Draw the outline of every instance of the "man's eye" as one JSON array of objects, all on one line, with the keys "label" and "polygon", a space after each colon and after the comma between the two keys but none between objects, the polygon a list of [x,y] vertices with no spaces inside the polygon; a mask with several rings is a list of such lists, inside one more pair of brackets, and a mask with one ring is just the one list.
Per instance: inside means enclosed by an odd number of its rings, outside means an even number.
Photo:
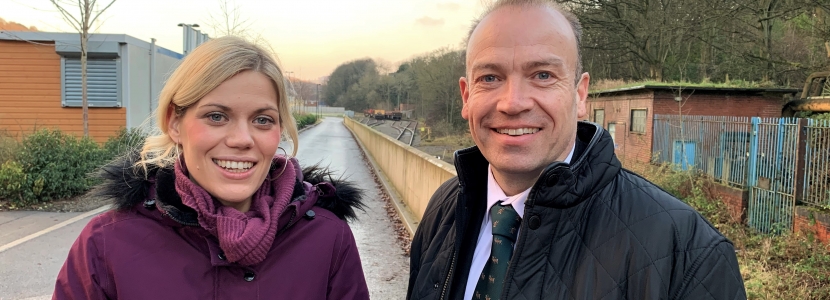
[{"label": "man's eye", "polygon": [[496,81],[496,77],[493,75],[486,75],[482,77],[482,81],[487,82],[492,82]]},{"label": "man's eye", "polygon": [[541,72],[537,74],[537,78],[544,80],[550,79],[551,78],[551,74],[547,72]]}]

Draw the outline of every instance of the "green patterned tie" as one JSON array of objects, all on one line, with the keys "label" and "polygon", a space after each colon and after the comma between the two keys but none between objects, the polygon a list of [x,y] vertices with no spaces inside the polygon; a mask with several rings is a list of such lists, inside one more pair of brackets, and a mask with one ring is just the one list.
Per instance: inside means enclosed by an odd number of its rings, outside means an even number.
[{"label": "green patterned tie", "polygon": [[492,229],[493,239],[491,249],[491,256],[485,265],[475,289],[473,299],[492,300],[496,300],[500,299],[504,284],[506,274],[513,251],[519,227],[521,223],[521,219],[511,205],[502,206],[500,201],[490,209],[490,216],[492,223]]}]

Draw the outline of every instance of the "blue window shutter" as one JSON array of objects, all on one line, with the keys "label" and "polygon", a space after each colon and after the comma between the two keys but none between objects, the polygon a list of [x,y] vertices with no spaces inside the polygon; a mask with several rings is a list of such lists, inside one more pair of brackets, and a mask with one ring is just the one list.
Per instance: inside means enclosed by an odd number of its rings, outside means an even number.
[{"label": "blue window shutter", "polygon": [[[117,61],[114,59],[88,59],[87,64],[87,98],[89,107],[120,107],[118,91],[118,74]],[[64,106],[78,107],[82,106],[82,92],[81,65],[80,58],[64,58]]]}]

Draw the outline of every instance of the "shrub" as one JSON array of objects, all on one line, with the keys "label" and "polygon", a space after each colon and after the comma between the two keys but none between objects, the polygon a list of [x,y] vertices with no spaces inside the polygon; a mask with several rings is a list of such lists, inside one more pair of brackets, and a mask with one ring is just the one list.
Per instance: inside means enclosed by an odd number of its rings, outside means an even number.
[{"label": "shrub", "polygon": [[88,138],[77,138],[71,135],[65,134],[58,130],[50,130],[46,129],[38,131],[24,139],[17,159],[26,175],[26,180],[23,186],[21,205],[75,196],[86,191],[95,183],[93,178],[86,176],[111,157],[106,150],[100,148],[97,143]]},{"label": "shrub", "polygon": [[2,131],[0,131],[0,164],[1,164],[7,161],[14,160],[19,147],[19,143],[16,139]]},{"label": "shrub", "polygon": [[294,117],[297,123],[297,125],[298,129],[302,129],[306,126],[314,124],[317,120],[317,116],[312,114],[294,114]]},{"label": "shrub", "polygon": [[23,189],[27,177],[19,163],[10,160],[5,162],[0,165],[0,199],[7,199],[13,202],[23,202]]}]

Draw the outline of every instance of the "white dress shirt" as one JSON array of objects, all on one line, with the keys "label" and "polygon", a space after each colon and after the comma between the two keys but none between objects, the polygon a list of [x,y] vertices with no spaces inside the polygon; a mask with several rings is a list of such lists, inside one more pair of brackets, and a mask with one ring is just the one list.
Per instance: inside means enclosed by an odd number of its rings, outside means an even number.
[{"label": "white dress shirt", "polygon": [[[492,232],[491,219],[489,215],[489,211],[492,206],[496,205],[498,201],[503,201],[501,205],[512,205],[520,217],[523,218],[525,203],[532,187],[518,194],[508,197],[499,185],[495,180],[492,171],[491,164],[488,168],[487,203],[487,209],[484,216],[474,252],[472,263],[467,282],[464,299],[472,299],[480,275],[490,257],[492,239],[493,237]],[[574,146],[564,162],[570,162],[574,153],[575,145]]]}]

